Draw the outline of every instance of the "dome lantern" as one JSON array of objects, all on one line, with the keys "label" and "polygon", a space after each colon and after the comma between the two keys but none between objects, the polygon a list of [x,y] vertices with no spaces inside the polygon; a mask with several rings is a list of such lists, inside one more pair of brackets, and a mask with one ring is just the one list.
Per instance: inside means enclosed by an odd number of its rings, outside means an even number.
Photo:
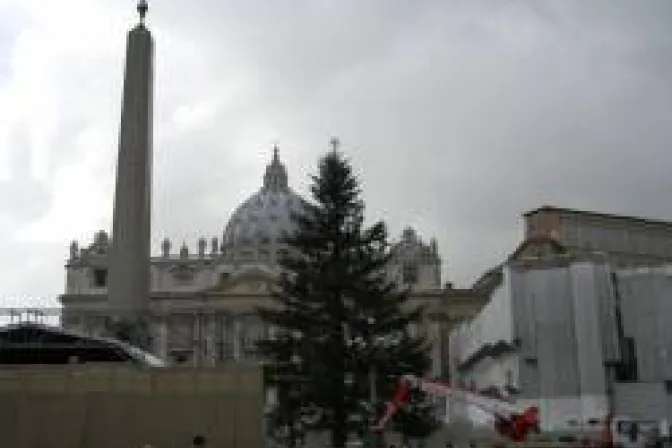
[{"label": "dome lantern", "polygon": [[277,145],[273,149],[273,158],[271,163],[266,168],[264,179],[263,189],[274,191],[288,191],[288,178],[285,166],[280,162],[279,155],[279,149]]}]

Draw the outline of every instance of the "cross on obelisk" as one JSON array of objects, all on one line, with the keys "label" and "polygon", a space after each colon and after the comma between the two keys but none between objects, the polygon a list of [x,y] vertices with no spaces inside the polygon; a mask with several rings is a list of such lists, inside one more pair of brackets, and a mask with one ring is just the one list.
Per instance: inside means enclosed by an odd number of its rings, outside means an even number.
[{"label": "cross on obelisk", "polygon": [[147,0],[140,0],[138,4],[137,8],[140,18],[140,23],[144,23],[145,18],[148,10],[148,5],[146,1]]},{"label": "cross on obelisk", "polygon": [[147,331],[145,319],[149,310],[150,282],[150,253],[152,173],[154,46],[152,35],[143,23],[148,9],[146,0],[140,0],[137,8],[141,20],[128,34],[120,129],[113,216],[113,229],[109,260],[108,293],[109,306],[116,329],[124,328],[123,332],[130,343],[148,348]]}]

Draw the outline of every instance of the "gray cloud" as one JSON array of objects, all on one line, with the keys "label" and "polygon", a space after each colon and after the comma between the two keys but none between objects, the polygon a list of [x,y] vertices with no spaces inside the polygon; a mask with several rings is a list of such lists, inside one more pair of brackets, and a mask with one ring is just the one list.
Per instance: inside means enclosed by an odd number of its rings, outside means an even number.
[{"label": "gray cloud", "polygon": [[[463,285],[499,260],[516,245],[521,233],[519,213],[545,203],[611,212],[672,218],[672,207],[666,197],[672,186],[668,172],[672,125],[672,33],[669,29],[672,9],[670,2],[584,1],[392,1],[214,2],[165,1],[152,4],[151,21],[157,40],[157,142],[155,152],[155,244],[165,235],[194,244],[195,237],[220,233],[234,207],[259,187],[272,142],[277,138],[294,187],[305,194],[308,176],[331,135],[338,135],[361,176],[371,218],[386,218],[395,234],[407,223],[416,226],[425,237],[436,235],[447,264],[448,277]],[[59,147],[86,126],[109,124],[109,140],[116,136],[120,69],[109,48],[101,50],[97,71],[83,65],[64,67],[63,81],[68,93],[76,83],[95,83],[103,93],[99,108],[91,108],[91,98],[75,98],[71,106],[81,111],[60,126]],[[51,162],[56,166],[66,157],[79,157],[66,151]],[[189,126],[174,117],[194,114]],[[113,161],[110,155],[102,172],[110,173]],[[61,272],[60,260],[53,260],[53,272]],[[111,186],[111,173],[100,177]],[[63,234],[63,247],[71,237]]]}]

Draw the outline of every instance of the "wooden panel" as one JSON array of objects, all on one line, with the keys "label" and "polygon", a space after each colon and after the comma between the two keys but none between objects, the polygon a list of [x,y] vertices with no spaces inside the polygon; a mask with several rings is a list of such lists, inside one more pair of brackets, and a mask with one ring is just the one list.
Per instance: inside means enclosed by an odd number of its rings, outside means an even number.
[{"label": "wooden panel", "polygon": [[153,377],[149,371],[144,371],[118,370],[112,375],[111,386],[112,390],[122,393],[134,393],[151,394],[153,386]]},{"label": "wooden panel", "polygon": [[24,377],[26,393],[40,393],[44,392],[49,393],[64,393],[67,389],[67,383],[68,377],[67,372],[50,371],[48,370],[35,372],[25,377]]},{"label": "wooden panel", "polygon": [[75,369],[77,370],[72,370],[69,379],[69,391],[74,393],[81,392],[79,393],[96,392],[109,391],[111,387],[111,369]]},{"label": "wooden panel", "polygon": [[0,393],[4,392],[8,392],[17,391],[21,390],[23,386],[23,382],[21,377],[19,373],[15,371],[0,371]]},{"label": "wooden panel", "polygon": [[64,369],[21,369],[10,373],[4,372],[0,378],[3,388],[0,392],[0,446],[15,446],[24,448],[66,448],[79,447],[114,448],[122,446],[188,446],[195,435],[205,436],[209,446],[262,448],[263,392],[260,369],[233,365],[226,369],[188,369],[136,370],[129,368],[91,369],[76,367]]},{"label": "wooden panel", "polygon": [[168,371],[162,371],[155,374],[154,383],[155,392],[160,394],[165,393],[182,393],[191,394],[194,390],[194,377],[192,371],[180,369],[180,370],[170,372]]}]

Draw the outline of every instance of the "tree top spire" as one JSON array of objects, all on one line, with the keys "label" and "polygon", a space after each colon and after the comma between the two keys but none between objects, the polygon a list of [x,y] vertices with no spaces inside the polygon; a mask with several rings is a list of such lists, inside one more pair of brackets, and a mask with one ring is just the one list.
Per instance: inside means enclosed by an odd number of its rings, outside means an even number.
[{"label": "tree top spire", "polygon": [[336,137],[332,137],[330,140],[330,144],[333,153],[337,153],[341,143],[339,139]]}]

